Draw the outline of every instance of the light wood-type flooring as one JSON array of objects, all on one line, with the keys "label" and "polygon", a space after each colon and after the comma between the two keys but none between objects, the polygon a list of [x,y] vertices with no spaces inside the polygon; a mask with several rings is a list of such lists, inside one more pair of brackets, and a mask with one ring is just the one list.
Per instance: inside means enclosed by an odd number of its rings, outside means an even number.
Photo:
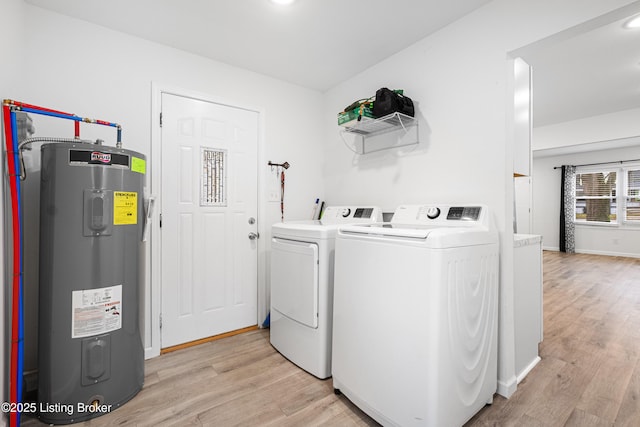
[{"label": "light wood-type flooring", "polygon": [[[544,340],[540,347],[541,361],[524,380],[510,400],[498,396],[469,422],[468,426],[640,426],[640,259],[544,252]],[[364,426],[377,424],[342,396],[334,395],[331,380],[318,380],[290,363],[269,345],[269,330],[257,330],[163,355],[145,362],[146,379],[143,390],[127,404],[111,413],[78,425],[97,426],[199,426]],[[23,418],[23,425],[42,425],[38,420]]]}]

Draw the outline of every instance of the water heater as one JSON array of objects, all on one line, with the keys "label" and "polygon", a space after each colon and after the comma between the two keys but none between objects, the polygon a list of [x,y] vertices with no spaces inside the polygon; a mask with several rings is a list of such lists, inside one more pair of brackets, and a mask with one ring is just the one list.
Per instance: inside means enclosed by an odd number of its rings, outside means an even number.
[{"label": "water heater", "polygon": [[41,193],[40,202],[40,252],[38,398],[39,417],[44,422],[58,424],[78,422],[110,412],[128,401],[142,388],[144,376],[144,356],[140,325],[141,301],[144,271],[142,267],[144,258],[142,238],[144,225],[143,192],[146,167],[145,157],[135,151],[84,143],[54,143],[42,145]]}]

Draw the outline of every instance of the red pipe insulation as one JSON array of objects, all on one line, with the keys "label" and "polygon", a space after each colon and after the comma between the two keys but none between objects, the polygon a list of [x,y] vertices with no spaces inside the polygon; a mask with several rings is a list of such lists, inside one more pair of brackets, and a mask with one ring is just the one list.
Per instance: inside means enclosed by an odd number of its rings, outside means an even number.
[{"label": "red pipe insulation", "polygon": [[74,114],[57,110],[55,110],[30,104],[12,100],[5,100],[5,104],[13,105],[14,106],[35,109],[40,110],[48,112],[66,115],[73,116]]},{"label": "red pipe insulation", "polygon": [[[65,115],[74,116],[74,114],[61,111],[38,106],[17,101],[11,100],[5,100],[5,104],[6,104],[22,108],[26,108],[35,109],[47,112]],[[79,140],[80,137],[80,125],[78,121],[74,121],[74,137]]]},{"label": "red pipe insulation", "polygon": [[[19,309],[20,275],[22,274],[20,266],[20,231],[19,212],[17,196],[16,175],[16,167],[14,159],[13,140],[10,122],[10,107],[5,103],[3,106],[3,112],[8,171],[10,186],[10,192],[12,212],[13,254],[12,308],[11,344],[10,359],[10,403],[18,403],[18,382],[19,324]],[[10,412],[10,426],[18,426],[18,412]]]},{"label": "red pipe insulation", "polygon": [[4,99],[4,105],[15,107],[22,110],[22,111],[31,112],[62,118],[74,120],[74,137],[79,140],[80,136],[80,121],[90,123],[113,127],[117,128],[117,147],[121,148],[121,126],[117,123],[94,119],[80,117],[74,114],[60,111],[12,100],[8,99]]}]

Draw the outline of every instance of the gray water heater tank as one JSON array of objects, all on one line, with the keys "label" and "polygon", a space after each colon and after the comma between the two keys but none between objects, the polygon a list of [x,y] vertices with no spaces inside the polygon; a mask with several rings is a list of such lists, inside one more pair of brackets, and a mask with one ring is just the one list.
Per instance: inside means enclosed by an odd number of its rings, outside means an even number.
[{"label": "gray water heater tank", "polygon": [[67,424],[81,421],[111,412],[135,396],[142,387],[144,378],[144,357],[140,321],[144,268],[143,229],[144,221],[143,194],[146,166],[145,157],[133,151],[98,145],[78,143],[54,143],[42,145],[40,245],[38,400],[39,419],[54,424]]}]

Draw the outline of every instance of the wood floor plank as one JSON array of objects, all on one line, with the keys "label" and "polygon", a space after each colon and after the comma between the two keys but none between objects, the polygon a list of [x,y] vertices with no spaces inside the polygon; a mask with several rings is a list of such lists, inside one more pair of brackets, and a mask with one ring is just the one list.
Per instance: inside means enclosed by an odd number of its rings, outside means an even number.
[{"label": "wood floor plank", "polygon": [[561,369],[556,372],[555,375],[544,390],[545,394],[554,395],[564,393],[572,395],[581,395],[591,382],[597,368],[595,359],[589,359],[588,366],[583,366],[577,363],[568,363]]},{"label": "wood floor plank", "polygon": [[[218,412],[229,412],[229,403],[242,397],[258,391],[264,395],[270,395],[266,392],[274,382],[286,380],[295,375],[300,373],[300,370],[275,353],[266,359],[257,363],[252,369],[243,368],[233,372],[229,371],[218,376],[204,387],[196,383],[192,390],[184,390],[180,396],[164,408],[159,408],[153,415],[158,421],[158,426],[174,418],[189,418],[195,416],[199,418],[205,413],[205,418],[216,418]],[[247,376],[247,372],[253,370],[253,375]],[[144,421],[139,416],[135,421]],[[230,410],[232,414],[236,411]]]},{"label": "wood floor plank", "polygon": [[526,414],[530,417],[541,422],[545,425],[564,425],[571,415],[579,399],[579,396],[567,393],[562,393],[554,395],[543,393],[531,407],[527,409]]},{"label": "wood floor plank", "polygon": [[527,410],[538,401],[540,396],[544,394],[547,387],[566,366],[566,362],[552,357],[549,357],[542,360],[534,369],[531,375],[525,378],[520,384],[516,393],[509,399],[505,399],[500,396],[496,396],[492,405],[487,406],[467,423],[468,426],[490,426],[519,425],[520,420],[524,417]]},{"label": "wood floor plank", "polygon": [[377,423],[352,404],[348,400],[339,398],[332,393],[312,402],[303,410],[301,410],[289,416],[283,420],[268,424],[268,426],[287,427],[312,426],[341,426],[345,427],[370,426],[377,426]]},{"label": "wood floor plank", "polygon": [[570,417],[565,425],[567,427],[608,427],[613,425],[613,423],[609,421],[604,420],[594,415],[584,412],[579,409],[575,409],[572,413]]},{"label": "wood floor plank", "polygon": [[615,426],[636,426],[640,424],[640,360],[636,365],[628,386],[625,390],[621,405],[616,417],[615,422]]}]

